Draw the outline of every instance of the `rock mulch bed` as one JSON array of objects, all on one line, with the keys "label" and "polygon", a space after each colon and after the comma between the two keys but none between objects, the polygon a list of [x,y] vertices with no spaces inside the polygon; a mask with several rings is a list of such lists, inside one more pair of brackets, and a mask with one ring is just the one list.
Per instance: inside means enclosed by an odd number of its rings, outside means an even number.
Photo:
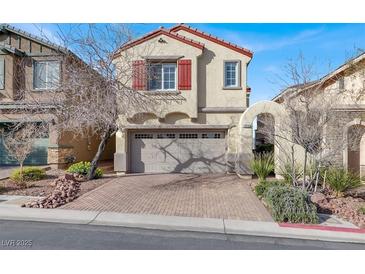
[{"label": "rock mulch bed", "polygon": [[359,211],[360,208],[365,206],[365,199],[358,197],[347,196],[343,197],[336,197],[329,193],[316,193],[311,196],[312,203],[313,201],[317,206],[319,213],[333,214],[350,222],[361,228],[365,228],[365,214]]},{"label": "rock mulch bed", "polygon": [[66,174],[58,178],[53,182],[54,189],[53,189],[52,193],[47,196],[36,201],[33,201],[22,205],[22,207],[35,208],[55,208],[63,205],[74,200],[79,196],[81,188],[80,189],[81,183],[77,181],[73,175]]},{"label": "rock mulch bed", "polygon": [[[63,170],[53,169],[46,172],[47,174],[46,178],[39,181],[29,182],[27,188],[23,188],[18,185],[10,179],[0,180],[0,194],[7,195],[19,195],[24,196],[45,197],[53,193],[54,187],[54,180],[61,176],[64,176],[66,172]],[[81,187],[80,196],[108,182],[116,176],[106,176],[95,180],[87,181],[83,178],[75,177],[76,180],[81,182]]]}]

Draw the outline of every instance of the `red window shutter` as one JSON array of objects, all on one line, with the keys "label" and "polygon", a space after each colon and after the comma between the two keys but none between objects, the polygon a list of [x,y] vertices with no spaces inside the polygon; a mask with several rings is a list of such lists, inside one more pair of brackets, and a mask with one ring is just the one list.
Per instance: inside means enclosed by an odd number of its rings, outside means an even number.
[{"label": "red window shutter", "polygon": [[132,88],[135,90],[146,90],[146,83],[147,79],[146,74],[146,65],[144,60],[137,60],[132,62]]},{"label": "red window shutter", "polygon": [[181,90],[191,90],[191,60],[185,59],[183,59],[178,61],[178,89]]}]

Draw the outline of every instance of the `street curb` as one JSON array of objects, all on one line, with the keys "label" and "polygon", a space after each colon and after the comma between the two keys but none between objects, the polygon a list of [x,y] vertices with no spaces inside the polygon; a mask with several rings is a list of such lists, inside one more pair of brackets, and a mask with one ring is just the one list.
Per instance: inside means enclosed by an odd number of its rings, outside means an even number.
[{"label": "street curb", "polygon": [[13,205],[1,205],[0,210],[0,219],[5,220],[29,221],[46,222],[68,223],[73,224],[88,224],[95,219],[99,212],[93,211],[78,211],[74,210],[54,209],[25,208],[21,208]]},{"label": "street curb", "polygon": [[83,224],[99,226],[114,226],[145,229],[155,229],[169,231],[204,232],[209,233],[215,233],[229,235],[242,235],[285,238],[338,242],[353,243],[360,243],[365,244],[365,233],[354,233],[353,231],[343,232],[327,230],[323,230],[312,228],[311,229],[299,227],[286,227],[274,222],[264,222],[223,219],[203,218],[172,216],[127,214],[112,212],[88,211],[56,209],[21,208],[11,205],[0,205],[0,219],[5,220],[31,221],[42,222],[50,222],[74,224]]},{"label": "street curb", "polygon": [[172,231],[189,231],[200,232],[221,233],[225,233],[223,219],[203,218],[184,217],[174,216],[148,215],[126,214],[111,212],[102,212],[89,224],[94,225],[102,225],[117,226],[138,228],[153,229],[165,230]]}]

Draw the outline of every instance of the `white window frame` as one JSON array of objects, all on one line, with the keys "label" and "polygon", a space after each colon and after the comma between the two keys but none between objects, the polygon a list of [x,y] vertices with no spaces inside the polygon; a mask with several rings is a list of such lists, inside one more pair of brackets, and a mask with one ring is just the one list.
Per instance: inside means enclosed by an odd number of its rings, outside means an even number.
[{"label": "white window frame", "polygon": [[[223,76],[224,85],[223,85],[225,89],[231,89],[231,88],[235,89],[240,88],[241,84],[240,82],[241,82],[240,76],[241,74],[241,70],[240,66],[241,62],[238,60],[226,60],[225,62],[224,60],[223,70],[224,78]],[[236,85],[227,85],[226,72],[227,64],[229,63],[235,63],[236,65],[236,71],[235,75],[236,81]]]},{"label": "white window frame", "polygon": [[[52,90],[57,89],[59,84],[61,81],[61,61],[57,60],[34,60],[33,63],[33,90]],[[36,82],[35,81],[36,74],[35,73],[35,64],[38,63],[52,63],[50,62],[54,63],[58,63],[59,67],[59,77],[58,84],[57,86],[53,86],[49,87],[47,85],[49,83],[51,83],[46,80],[46,87],[42,88],[39,88],[35,87]],[[46,65],[46,75],[48,75],[47,71],[48,69],[48,65]]]},{"label": "white window frame", "polygon": [[[150,63],[150,66],[157,65],[161,65],[161,89],[151,89],[150,86],[150,79],[148,82],[148,90],[151,91],[176,91],[177,89],[177,77],[178,71],[177,64],[175,63]],[[174,84],[175,82],[174,88],[166,89],[164,87],[164,67],[168,67],[166,66],[173,66],[175,69],[175,75]]]}]

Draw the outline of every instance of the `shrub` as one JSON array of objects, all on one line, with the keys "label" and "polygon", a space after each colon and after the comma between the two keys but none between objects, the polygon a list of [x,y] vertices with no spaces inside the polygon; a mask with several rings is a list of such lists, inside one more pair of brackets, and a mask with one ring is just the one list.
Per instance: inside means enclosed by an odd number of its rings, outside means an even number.
[{"label": "shrub", "polygon": [[264,181],[258,182],[260,183],[255,186],[255,192],[258,197],[263,197],[267,190],[271,187],[282,186],[287,185],[287,182],[283,181],[276,180],[274,181]]},{"label": "shrub", "polygon": [[[72,164],[67,170],[68,172],[73,173],[74,173],[85,176],[87,175],[91,167],[91,163],[89,162],[77,162],[79,163]],[[101,168],[97,168],[95,174],[95,178],[98,178],[102,177],[103,173],[102,169]]]},{"label": "shrub", "polygon": [[29,181],[36,181],[45,178],[46,174],[46,173],[43,169],[36,167],[24,167],[22,173],[20,168],[15,169],[11,174],[10,178],[14,181],[23,186],[25,186],[24,182]]},{"label": "shrub", "polygon": [[254,172],[258,177],[260,182],[265,181],[266,177],[272,172],[274,171],[274,157],[273,153],[262,153],[255,155],[254,159],[251,163],[251,167]]},{"label": "shrub", "polygon": [[361,185],[361,180],[359,176],[357,176],[351,172],[341,168],[330,168],[327,172],[327,182],[330,188],[335,192],[337,197],[341,195],[347,190],[358,186]]},{"label": "shrub", "polygon": [[[295,181],[297,181],[301,178],[303,171],[301,167],[297,164],[294,167],[294,173],[293,171],[292,164],[287,163],[284,166],[281,170],[281,172],[285,182],[292,184],[293,183],[293,179],[295,179]],[[292,177],[294,176],[295,178]]]},{"label": "shrub", "polygon": [[362,208],[358,208],[360,209],[358,210],[360,214],[365,214],[365,207],[360,207]]},{"label": "shrub", "polygon": [[279,186],[277,187],[270,187],[266,192],[264,197],[272,213],[274,219],[278,222],[303,223],[318,223],[319,221],[316,210],[316,206],[310,201],[309,196],[306,192],[298,188],[290,186]]}]

